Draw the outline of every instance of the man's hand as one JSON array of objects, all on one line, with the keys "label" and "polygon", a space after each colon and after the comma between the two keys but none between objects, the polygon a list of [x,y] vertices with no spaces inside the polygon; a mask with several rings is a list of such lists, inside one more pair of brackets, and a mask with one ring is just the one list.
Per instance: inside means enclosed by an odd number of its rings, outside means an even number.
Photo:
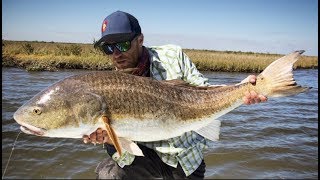
[{"label": "man's hand", "polygon": [[[260,94],[258,94],[254,91],[249,91],[251,92],[246,92],[244,97],[243,98],[243,102],[248,105],[262,102],[266,102],[267,101],[267,97],[264,96]],[[249,76],[240,83],[247,82],[249,82],[253,84],[254,86],[256,81],[256,77],[255,75],[251,75]]]},{"label": "man's hand", "polygon": [[107,143],[111,145],[113,145],[112,142],[108,136],[106,130],[101,130],[103,129],[99,128],[94,132],[89,135],[91,136],[85,135],[83,137],[83,141],[84,143],[88,143],[90,142],[94,144],[98,144]]}]

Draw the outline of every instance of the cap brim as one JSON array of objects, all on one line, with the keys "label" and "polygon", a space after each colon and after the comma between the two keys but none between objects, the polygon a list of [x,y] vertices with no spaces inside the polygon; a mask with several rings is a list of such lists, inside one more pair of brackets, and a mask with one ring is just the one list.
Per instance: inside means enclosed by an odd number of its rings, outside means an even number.
[{"label": "cap brim", "polygon": [[100,40],[97,41],[94,45],[95,49],[97,46],[101,46],[103,44],[111,44],[119,42],[124,42],[129,40],[133,40],[132,39],[135,35],[135,33],[123,33],[119,34],[112,34],[103,36]]}]

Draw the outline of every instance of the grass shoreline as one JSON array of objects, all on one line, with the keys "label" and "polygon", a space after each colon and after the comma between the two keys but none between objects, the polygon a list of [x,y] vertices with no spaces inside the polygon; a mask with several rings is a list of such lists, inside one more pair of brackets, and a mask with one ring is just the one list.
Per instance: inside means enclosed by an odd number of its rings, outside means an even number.
[{"label": "grass shoreline", "polygon": [[[105,55],[98,49],[94,49],[93,44],[68,43],[28,41],[16,41],[2,40],[2,67],[14,67],[23,68],[29,71],[57,71],[60,69],[77,69],[100,70],[112,70],[113,66],[110,57]],[[260,72],[267,67],[270,63],[284,55],[279,54],[257,53],[252,52],[230,51],[200,50],[190,49],[184,49],[184,51],[200,71],[212,71],[235,72]],[[318,68],[318,56],[308,56],[302,55],[300,59],[295,64],[293,69],[313,69]]]}]

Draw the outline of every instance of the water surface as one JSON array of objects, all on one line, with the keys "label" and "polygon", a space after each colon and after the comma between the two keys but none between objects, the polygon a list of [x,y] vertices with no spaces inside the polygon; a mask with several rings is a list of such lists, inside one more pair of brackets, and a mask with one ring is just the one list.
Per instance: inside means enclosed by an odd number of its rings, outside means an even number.
[{"label": "water surface", "polygon": [[[220,140],[213,143],[211,148],[205,151],[206,173],[206,178],[253,178],[318,178],[318,70],[295,70],[294,75],[298,83],[304,86],[313,87],[309,92],[294,96],[270,99],[265,103],[248,106],[244,105],[219,118],[222,122]],[[12,179],[29,178],[47,179],[56,178],[72,178],[95,179],[94,168],[107,155],[101,145],[84,144],[81,139],[68,139],[39,137],[21,133],[17,141],[8,167],[4,178]],[[84,70],[65,70],[57,72],[27,72],[23,69],[11,68],[2,68],[2,173],[4,172],[15,138],[20,131],[19,126],[12,118],[14,112],[24,103],[41,90],[60,79],[71,75],[88,72]],[[202,72],[212,84],[227,84],[238,83],[250,74],[243,73]]]}]

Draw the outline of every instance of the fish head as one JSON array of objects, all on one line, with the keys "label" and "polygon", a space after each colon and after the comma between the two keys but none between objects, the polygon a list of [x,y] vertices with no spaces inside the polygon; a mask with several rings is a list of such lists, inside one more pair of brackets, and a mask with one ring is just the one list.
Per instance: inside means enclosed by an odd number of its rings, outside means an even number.
[{"label": "fish head", "polygon": [[41,136],[46,136],[50,137],[50,131],[58,129],[62,129],[66,127],[74,126],[78,125],[74,118],[74,115],[70,107],[70,103],[69,99],[70,93],[66,93],[64,89],[56,85],[49,87],[36,95],[19,108],[13,115],[14,119],[17,123],[21,125],[20,129],[27,134],[31,134]]}]

